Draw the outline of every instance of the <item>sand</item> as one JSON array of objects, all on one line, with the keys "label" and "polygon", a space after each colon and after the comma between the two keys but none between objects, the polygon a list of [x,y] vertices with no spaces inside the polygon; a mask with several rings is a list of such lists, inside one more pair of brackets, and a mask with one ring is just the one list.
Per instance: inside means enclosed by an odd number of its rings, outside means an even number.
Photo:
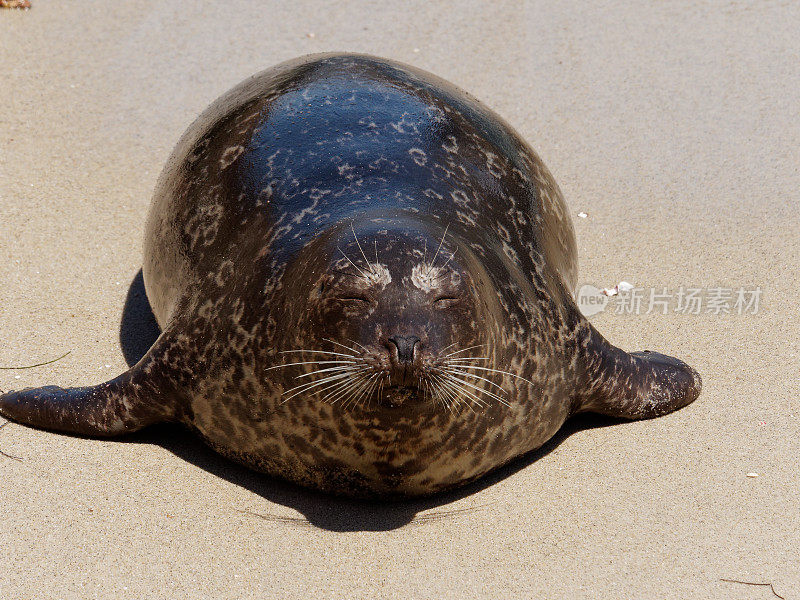
[{"label": "sand", "polygon": [[[0,371],[0,388],[99,383],[125,370],[152,336],[138,278],[144,221],[155,180],[178,136],[209,102],[249,74],[296,55],[329,50],[364,51],[415,64],[457,83],[503,115],[539,151],[564,191],[576,223],[582,283],[608,288],[620,281],[674,295],[667,314],[617,314],[611,305],[591,320],[611,341],[628,350],[651,348],[684,358],[701,372],[706,386],[696,404],[653,421],[621,423],[591,417],[573,421],[545,450],[462,492],[419,502],[372,505],[338,500],[265,478],[225,461],[178,427],[158,427],[121,441],[84,440],[8,424],[0,435],[0,457],[0,598],[770,598],[771,589],[722,581],[769,582],[785,598],[800,598],[800,417],[798,284],[800,157],[800,9],[792,2],[672,2],[632,8],[630,3],[406,3],[247,2],[34,1],[31,11],[0,11],[0,366],[27,365],[72,353],[56,363],[33,369]],[[714,290],[761,290],[757,312],[682,314],[674,301],[680,288],[700,288],[707,302]]]}]

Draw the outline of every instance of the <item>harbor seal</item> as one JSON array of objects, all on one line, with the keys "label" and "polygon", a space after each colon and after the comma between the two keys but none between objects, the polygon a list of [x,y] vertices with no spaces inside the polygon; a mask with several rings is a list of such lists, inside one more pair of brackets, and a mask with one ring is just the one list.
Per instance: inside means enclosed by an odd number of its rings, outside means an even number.
[{"label": "harbor seal", "polygon": [[116,436],[165,420],[185,423],[221,454],[259,471],[335,494],[386,497],[430,494],[469,482],[548,441],[571,414],[589,411],[631,419],[655,418],[692,402],[700,394],[700,376],[684,362],[655,352],[626,352],[609,344],[580,313],[574,298],[577,273],[576,244],[570,216],[557,184],[538,156],[500,116],[448,82],[410,66],[365,55],[327,54],[292,60],[251,77],[219,98],[191,125],[174,150],[157,184],[146,227],[143,273],[147,294],[162,333],[144,358],[121,376],[93,387],[27,389],[0,395],[0,414],[18,423],[91,436]]}]

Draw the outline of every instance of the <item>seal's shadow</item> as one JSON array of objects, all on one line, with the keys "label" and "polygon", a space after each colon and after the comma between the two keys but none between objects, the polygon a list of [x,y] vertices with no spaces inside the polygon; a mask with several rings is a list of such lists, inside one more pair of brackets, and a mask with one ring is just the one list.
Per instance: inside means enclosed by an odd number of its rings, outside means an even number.
[{"label": "seal's shadow", "polygon": [[129,367],[135,365],[146,353],[160,335],[160,330],[147,298],[141,268],[129,286],[121,320],[119,336],[121,348],[125,359]]},{"label": "seal's shadow", "polygon": [[[292,508],[302,514],[306,519],[292,519],[269,514],[269,507],[259,510],[244,506],[230,508],[269,521],[292,523],[302,526],[310,525],[332,531],[383,531],[395,529],[411,523],[420,512],[430,511],[416,521],[427,521],[445,519],[458,512],[440,508],[480,491],[510,476],[551,452],[574,432],[625,422],[621,419],[586,414],[575,417],[568,421],[554,437],[542,447],[489,474],[476,482],[453,491],[421,499],[385,502],[350,500],[312,491],[250,470],[222,457],[204,445],[199,438],[182,426],[168,424],[155,426],[125,438],[129,441],[159,445],[192,464],[257,494],[271,502]],[[123,312],[120,328],[120,342],[125,359],[130,367],[136,364],[156,340],[160,332],[147,299],[140,269],[130,285]]]}]

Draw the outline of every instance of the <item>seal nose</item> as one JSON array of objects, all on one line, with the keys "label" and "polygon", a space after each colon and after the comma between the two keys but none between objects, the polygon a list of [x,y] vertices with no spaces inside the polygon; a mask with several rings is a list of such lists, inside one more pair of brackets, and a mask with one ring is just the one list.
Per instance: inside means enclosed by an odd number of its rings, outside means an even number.
[{"label": "seal nose", "polygon": [[397,362],[401,365],[408,365],[413,364],[415,357],[418,352],[417,345],[421,340],[415,336],[390,336],[388,340],[393,355],[396,349]]}]

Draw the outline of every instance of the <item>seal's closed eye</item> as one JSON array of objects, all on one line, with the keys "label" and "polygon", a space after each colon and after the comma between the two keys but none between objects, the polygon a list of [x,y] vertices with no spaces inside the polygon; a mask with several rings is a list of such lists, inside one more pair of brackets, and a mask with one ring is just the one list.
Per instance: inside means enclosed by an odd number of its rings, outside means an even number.
[{"label": "seal's closed eye", "polygon": [[340,296],[335,299],[345,302],[370,304],[371,300],[365,296],[361,295],[362,296]]},{"label": "seal's closed eye", "polygon": [[448,308],[453,306],[459,302],[460,298],[451,296],[442,296],[435,299],[433,304],[437,308]]}]

